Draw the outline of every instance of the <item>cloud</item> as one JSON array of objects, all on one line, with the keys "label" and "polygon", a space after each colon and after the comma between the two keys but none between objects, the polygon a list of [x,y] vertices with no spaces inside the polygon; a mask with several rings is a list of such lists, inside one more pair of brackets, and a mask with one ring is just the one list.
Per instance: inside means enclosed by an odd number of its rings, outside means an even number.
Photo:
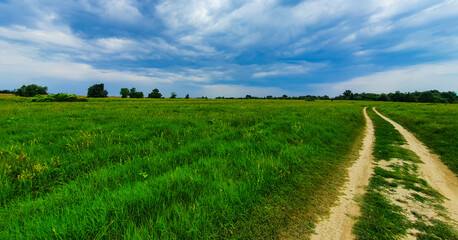
[{"label": "cloud", "polygon": [[306,74],[311,71],[319,69],[325,67],[326,64],[322,63],[312,63],[304,61],[300,61],[292,64],[290,63],[280,63],[268,65],[260,66],[254,66],[253,73],[251,77],[254,78],[261,78],[275,76],[282,76],[295,75]]},{"label": "cloud", "polygon": [[138,9],[136,0],[97,0],[93,1],[87,0],[80,0],[80,4],[84,7],[86,11],[94,13],[101,17],[126,23],[133,23],[139,21],[142,17],[142,15]]},{"label": "cloud", "polygon": [[405,92],[432,90],[435,89],[441,91],[458,91],[458,61],[449,61],[445,62],[420,64],[371,74],[336,83],[328,84],[318,84],[308,85],[318,92],[333,95],[338,95],[348,89],[355,92],[385,93],[398,91]]}]

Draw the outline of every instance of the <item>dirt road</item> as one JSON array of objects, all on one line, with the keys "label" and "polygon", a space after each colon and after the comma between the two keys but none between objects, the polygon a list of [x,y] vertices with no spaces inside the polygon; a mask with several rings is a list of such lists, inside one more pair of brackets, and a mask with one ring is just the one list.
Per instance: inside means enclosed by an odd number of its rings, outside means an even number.
[{"label": "dirt road", "polygon": [[435,189],[446,198],[444,205],[447,209],[452,219],[458,224],[458,179],[453,172],[452,172],[442,163],[437,155],[433,154],[412,134],[397,123],[379,113],[374,107],[373,110],[384,119],[389,122],[403,135],[407,142],[406,148],[416,153],[424,164],[418,164],[420,176],[427,181],[429,185]]},{"label": "dirt road", "polygon": [[352,217],[359,215],[359,207],[357,203],[354,199],[356,196],[364,194],[364,187],[369,184],[369,180],[373,170],[372,167],[372,155],[374,140],[374,127],[372,121],[368,116],[365,107],[363,111],[366,123],[365,135],[362,148],[360,151],[358,160],[349,169],[349,178],[343,189],[343,195],[339,198],[337,206],[331,208],[331,214],[329,219],[319,222],[316,228],[317,235],[313,235],[311,239],[353,239],[352,232],[354,221]]}]

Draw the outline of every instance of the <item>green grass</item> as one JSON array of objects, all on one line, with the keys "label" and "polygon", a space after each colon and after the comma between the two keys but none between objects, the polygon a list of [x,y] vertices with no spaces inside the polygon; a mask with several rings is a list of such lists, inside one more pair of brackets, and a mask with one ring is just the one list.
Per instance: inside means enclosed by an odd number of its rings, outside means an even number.
[{"label": "green grass", "polygon": [[458,174],[458,141],[456,141],[458,134],[458,104],[432,104],[410,103],[392,103],[381,105],[377,108],[380,112],[403,126],[414,134],[427,146],[440,156],[441,160],[456,174]]},{"label": "green grass", "polygon": [[0,98],[0,235],[0,239],[143,239],[276,238],[282,228],[287,227],[295,213],[308,210],[303,222],[310,233],[318,213],[329,205],[319,206],[315,196],[333,200],[344,175],[344,167],[349,164],[349,155],[364,126],[361,107],[350,102],[319,101],[315,102],[267,100],[180,100],[120,99],[91,99],[87,102],[63,103],[29,103],[29,99],[13,98]]}]

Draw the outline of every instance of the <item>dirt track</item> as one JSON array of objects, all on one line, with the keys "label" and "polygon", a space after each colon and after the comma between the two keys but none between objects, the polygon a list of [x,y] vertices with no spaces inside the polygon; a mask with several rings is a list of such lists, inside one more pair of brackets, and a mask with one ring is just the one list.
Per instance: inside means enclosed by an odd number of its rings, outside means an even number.
[{"label": "dirt track", "polygon": [[427,181],[429,185],[435,189],[446,198],[444,205],[447,209],[452,219],[456,222],[458,222],[458,179],[453,172],[452,172],[442,163],[437,155],[433,154],[412,134],[405,129],[400,125],[379,113],[374,107],[373,110],[384,119],[389,122],[403,135],[407,142],[406,148],[416,153],[424,164],[418,164],[420,176]]},{"label": "dirt track", "polygon": [[354,200],[355,196],[362,195],[364,192],[364,186],[368,185],[370,177],[372,173],[372,155],[374,140],[374,129],[372,121],[368,116],[365,108],[363,109],[366,122],[366,126],[365,135],[362,148],[360,151],[358,160],[349,168],[349,178],[343,189],[343,195],[338,199],[338,205],[330,209],[331,213],[330,218],[318,223],[316,230],[317,235],[313,235],[311,239],[353,239],[352,232],[354,221],[352,217],[359,215],[359,208],[357,202]]}]

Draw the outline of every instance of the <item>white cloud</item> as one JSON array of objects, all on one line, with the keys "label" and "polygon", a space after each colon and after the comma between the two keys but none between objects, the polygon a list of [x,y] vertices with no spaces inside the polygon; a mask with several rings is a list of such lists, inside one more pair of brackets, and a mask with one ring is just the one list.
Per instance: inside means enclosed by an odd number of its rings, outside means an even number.
[{"label": "white cloud", "polygon": [[327,84],[315,84],[310,86],[318,91],[318,92],[331,95],[338,95],[348,89],[354,92],[358,92],[385,93],[397,91],[406,92],[431,90],[435,89],[441,91],[458,91],[458,61],[450,61],[448,62],[432,63],[415,65],[372,74],[351,79],[350,80],[337,83]]},{"label": "white cloud", "polygon": [[100,17],[127,23],[133,23],[139,21],[142,17],[142,15],[138,9],[136,0],[94,0],[96,1],[88,0],[80,0],[80,4],[85,8],[85,10],[96,14],[100,16]]},{"label": "white cloud", "polygon": [[253,78],[261,78],[273,76],[283,76],[294,75],[307,74],[308,72],[322,68],[327,65],[323,63],[312,63],[303,61],[299,61],[295,63],[281,63],[266,65],[255,65],[252,71],[256,71],[252,75]]}]

